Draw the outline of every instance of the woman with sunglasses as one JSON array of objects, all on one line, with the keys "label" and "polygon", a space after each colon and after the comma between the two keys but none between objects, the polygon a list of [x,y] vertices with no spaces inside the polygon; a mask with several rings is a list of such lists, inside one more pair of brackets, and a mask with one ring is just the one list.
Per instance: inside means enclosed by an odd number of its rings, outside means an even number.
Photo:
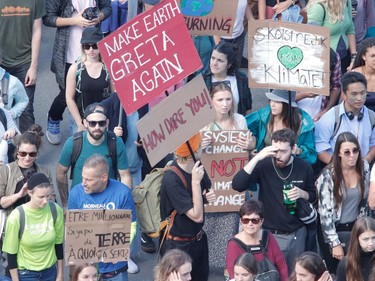
[{"label": "woman with sunglasses", "polygon": [[296,260],[295,268],[294,271],[289,278],[289,281],[331,281],[333,280],[327,269],[325,264],[323,260],[317,253],[313,252],[306,252],[299,256]]},{"label": "woman with sunglasses", "polygon": [[367,200],[369,192],[369,166],[367,162],[360,157],[360,147],[357,139],[351,132],[342,132],[337,138],[331,161],[323,170],[315,183],[318,193],[318,209],[320,217],[320,227],[318,221],[318,241],[321,247],[329,272],[335,272],[339,261],[345,256],[348,247],[353,226],[358,217],[366,215]]},{"label": "woman with sunglasses", "polygon": [[[212,85],[210,92],[211,102],[216,113],[215,119],[201,130],[202,139],[201,145],[204,150],[213,140],[210,131],[247,130],[245,118],[241,115],[234,112],[234,104],[233,97],[230,86],[223,82],[220,82]],[[208,238],[209,247],[210,265],[217,267],[225,267],[224,253],[227,239],[238,231],[238,227],[239,221],[238,214],[231,212],[218,212],[216,213],[206,213],[205,218],[205,226]],[[241,136],[237,138],[237,143],[240,148],[250,151],[255,148],[255,139],[250,135],[249,137]]]},{"label": "woman with sunglasses", "polygon": [[51,183],[53,182],[48,168],[35,163],[41,144],[41,138],[43,135],[42,129],[40,125],[34,124],[25,132],[21,135],[15,138],[16,152],[15,156],[17,160],[9,164],[3,165],[0,168],[0,204],[2,209],[6,210],[7,215],[16,207],[29,201],[29,197],[27,194],[27,181],[33,173],[40,172],[46,174],[49,178]]},{"label": "woman with sunglasses", "polygon": [[375,280],[374,272],[375,236],[375,220],[369,217],[358,218],[353,227],[352,234],[347,255],[339,264],[336,273],[336,281],[362,281]]},{"label": "woman with sunglasses", "polygon": [[85,130],[83,123],[84,109],[89,105],[96,102],[100,102],[104,99],[108,97],[111,92],[113,92],[113,86],[110,80],[109,74],[102,60],[97,44],[103,37],[100,30],[95,27],[89,27],[83,30],[81,41],[82,51],[81,57],[69,68],[66,80],[66,100],[69,111],[73,118],[75,123],[71,127],[71,133]]},{"label": "woman with sunglasses", "polygon": [[247,125],[248,127],[256,138],[257,145],[256,150],[259,151],[265,147],[271,145],[271,136],[274,131],[289,128],[297,135],[297,141],[294,150],[294,154],[312,164],[316,163],[317,153],[315,148],[314,123],[311,117],[306,112],[301,109],[299,109],[295,100],[296,94],[294,91],[289,94],[292,96],[289,104],[289,95],[287,90],[278,90],[278,89],[271,92],[265,92],[266,96],[269,100],[269,106],[264,107],[246,116]]},{"label": "woman with sunglasses", "polygon": [[248,84],[248,80],[247,76],[240,72],[237,67],[235,60],[235,56],[232,44],[224,41],[221,42],[214,46],[211,54],[210,65],[202,74],[208,89],[218,82],[224,82],[231,88],[234,99],[234,112],[243,115],[250,114],[252,107],[252,96]]},{"label": "woman with sunglasses", "polygon": [[[234,237],[239,243],[235,241],[232,239],[228,242],[226,254],[226,264],[230,279],[234,278],[235,261],[241,254],[245,253],[244,248],[251,249],[251,252],[259,263],[264,257],[260,242],[263,235],[262,225],[263,221],[263,204],[257,200],[251,199],[242,205],[239,212],[242,229],[243,230],[234,236]],[[266,249],[262,249],[267,253],[267,258],[275,265],[279,273],[281,281],[285,281],[288,280],[288,268],[284,257],[272,233],[268,232],[268,245]],[[240,247],[239,242],[242,243],[244,247]]]}]

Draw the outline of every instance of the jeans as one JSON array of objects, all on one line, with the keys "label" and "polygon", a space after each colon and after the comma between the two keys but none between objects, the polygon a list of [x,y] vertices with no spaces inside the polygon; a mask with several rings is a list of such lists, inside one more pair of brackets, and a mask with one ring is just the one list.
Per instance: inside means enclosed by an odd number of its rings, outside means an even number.
[{"label": "jeans", "polygon": [[18,270],[18,274],[19,278],[20,281],[56,281],[57,273],[57,266],[55,265],[47,269],[40,271],[33,271],[25,269],[26,270]]},{"label": "jeans", "polygon": [[106,281],[128,281],[128,272],[122,272],[113,277],[109,278],[104,278],[101,280]]},{"label": "jeans", "polygon": [[[36,89],[36,85],[32,85],[32,86],[25,87],[26,93],[29,99],[29,102],[27,106],[20,116],[19,119],[19,128],[21,132],[22,133],[28,130],[30,126],[34,124],[35,123],[34,110],[33,106],[35,89]],[[5,68],[4,66],[4,69],[12,75],[17,77],[21,82],[24,85],[25,78],[28,71],[30,67],[30,63],[27,63],[22,65],[10,68]]]},{"label": "jeans", "polygon": [[[48,113],[48,118],[50,118],[55,121],[59,121],[63,120],[63,114],[67,106],[66,102],[65,89],[60,86],[59,85],[60,92],[55,98]],[[66,79],[67,73],[71,65],[72,64],[66,63],[65,72],[65,81]]]},{"label": "jeans", "polygon": [[287,235],[281,234],[273,234],[284,256],[288,266],[289,274],[293,272],[294,267],[296,258],[302,254],[305,250],[305,244],[307,235],[307,231],[305,226],[300,228],[295,232]]}]

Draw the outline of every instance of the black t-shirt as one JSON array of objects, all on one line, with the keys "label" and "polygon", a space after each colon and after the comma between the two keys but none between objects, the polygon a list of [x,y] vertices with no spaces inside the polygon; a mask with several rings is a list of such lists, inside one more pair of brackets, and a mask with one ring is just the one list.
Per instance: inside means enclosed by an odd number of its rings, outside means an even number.
[{"label": "black t-shirt", "polygon": [[[268,157],[258,162],[252,173],[249,175],[243,170],[236,174],[232,182],[233,190],[242,191],[248,189],[250,183],[260,183],[259,194],[259,200],[264,204],[264,221],[263,226],[265,229],[276,230],[287,232],[293,232],[304,225],[299,218],[297,214],[292,215],[288,211],[284,203],[283,194],[283,186],[284,180],[278,176],[272,163],[272,158]],[[314,185],[313,171],[309,163],[297,157],[294,157],[293,164],[293,169],[291,173],[291,164],[281,169],[277,168],[279,173],[282,177],[286,177],[290,173],[290,176],[285,180],[294,183],[292,184],[308,192],[310,202],[314,202],[316,198],[316,189]]]},{"label": "black t-shirt", "polygon": [[[191,185],[192,175],[181,169],[175,161],[171,164],[177,167],[183,174],[188,184],[188,188],[185,187],[182,181],[177,174],[169,170],[164,173],[160,191],[160,211],[162,220],[166,219],[175,209],[177,212],[170,234],[173,236],[184,237],[191,237],[196,235],[202,228],[204,223],[196,223],[184,214],[193,207],[192,196],[192,189]],[[210,181],[207,174],[205,174],[206,180]],[[203,179],[201,182],[201,187],[202,185]],[[204,189],[202,186],[202,193]]]}]

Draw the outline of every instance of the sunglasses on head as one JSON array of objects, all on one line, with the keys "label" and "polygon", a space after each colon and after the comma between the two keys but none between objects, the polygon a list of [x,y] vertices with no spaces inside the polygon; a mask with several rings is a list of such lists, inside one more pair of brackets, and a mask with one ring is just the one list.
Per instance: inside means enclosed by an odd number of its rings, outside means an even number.
[{"label": "sunglasses on head", "polygon": [[259,224],[262,219],[260,218],[241,218],[241,222],[244,224],[248,224],[250,222],[255,225]]},{"label": "sunglasses on head", "polygon": [[97,126],[98,124],[99,126],[100,127],[105,127],[107,123],[107,121],[106,120],[96,121],[89,121],[87,120],[89,126],[93,128]]},{"label": "sunglasses on head", "polygon": [[94,50],[98,49],[98,47],[96,43],[94,44],[83,44],[82,43],[83,49],[88,50],[92,47]]},{"label": "sunglasses on head", "polygon": [[22,157],[27,157],[25,156],[29,155],[29,157],[33,158],[37,156],[37,152],[30,152],[18,151],[18,155]]},{"label": "sunglasses on head", "polygon": [[354,148],[350,151],[351,150],[347,150],[343,152],[344,156],[347,157],[351,156],[351,154],[355,155],[359,153],[360,149],[358,148]]}]

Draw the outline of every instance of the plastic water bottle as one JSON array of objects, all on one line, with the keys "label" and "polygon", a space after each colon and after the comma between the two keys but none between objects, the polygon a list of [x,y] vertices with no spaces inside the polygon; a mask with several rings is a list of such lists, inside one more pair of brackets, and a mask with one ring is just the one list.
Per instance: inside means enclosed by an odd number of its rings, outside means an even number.
[{"label": "plastic water bottle", "polygon": [[0,160],[2,163],[3,164],[7,164],[8,162],[8,157],[7,152],[8,154],[8,141],[3,139],[2,139],[0,143]]}]

